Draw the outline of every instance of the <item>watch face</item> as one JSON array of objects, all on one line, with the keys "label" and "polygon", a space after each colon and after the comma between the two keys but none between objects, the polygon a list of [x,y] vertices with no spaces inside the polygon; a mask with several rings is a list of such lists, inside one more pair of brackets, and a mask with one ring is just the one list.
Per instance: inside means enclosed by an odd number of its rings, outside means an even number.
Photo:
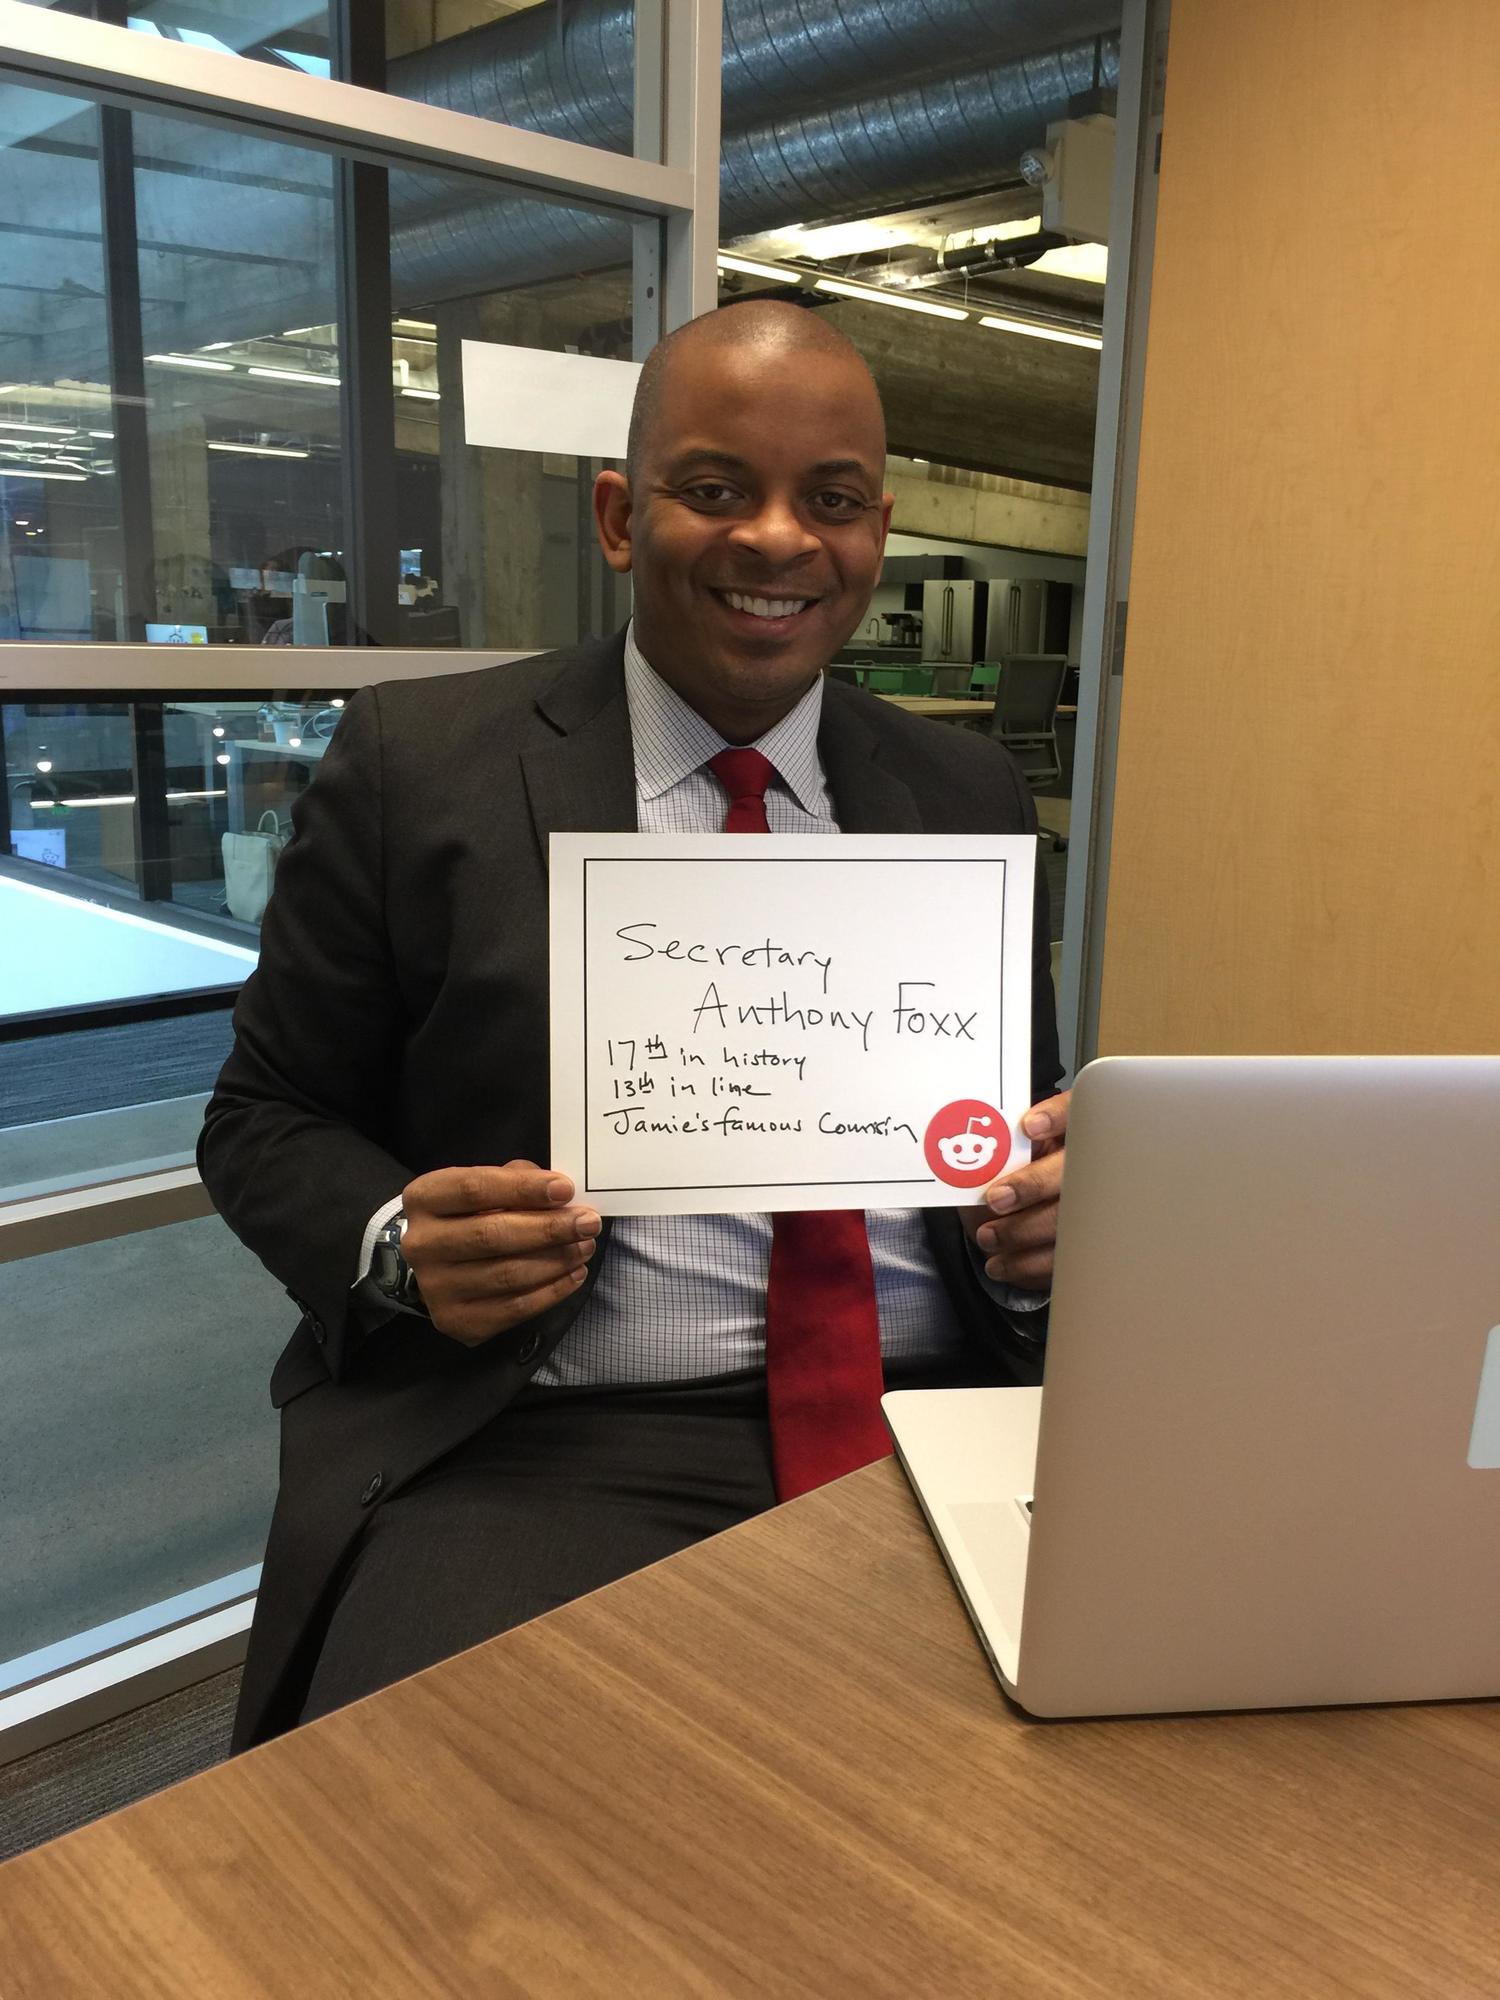
[{"label": "watch face", "polygon": [[373,1249],[371,1264],[371,1275],[378,1289],[388,1296],[394,1298],[398,1295],[402,1280],[404,1261],[397,1247],[389,1242],[377,1239]]}]

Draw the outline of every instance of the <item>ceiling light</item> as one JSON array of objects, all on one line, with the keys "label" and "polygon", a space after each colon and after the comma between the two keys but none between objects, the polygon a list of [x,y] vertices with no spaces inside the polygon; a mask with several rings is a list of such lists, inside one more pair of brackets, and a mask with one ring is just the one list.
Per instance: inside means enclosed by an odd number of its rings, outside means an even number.
[{"label": "ceiling light", "polygon": [[717,254],[717,264],[720,269],[766,278],[775,281],[800,283],[801,273],[790,269],[722,252]]},{"label": "ceiling light", "polygon": [[903,224],[873,221],[807,226],[797,225],[777,233],[778,239],[792,247],[797,255],[820,261],[864,255],[910,243],[911,230]]},{"label": "ceiling light", "polygon": [[392,322],[393,328],[406,330],[427,335],[435,335],[437,330],[434,323],[418,321],[414,319],[402,317],[397,317]]},{"label": "ceiling light", "polygon": [[956,307],[889,291],[850,283],[842,280],[824,278],[816,281],[814,289],[849,298],[888,305],[954,321],[969,319],[969,312]]},{"label": "ceiling light", "polygon": [[233,372],[233,364],[196,357],[167,354],[149,354],[144,357],[146,361],[160,365],[165,365],[212,372]]},{"label": "ceiling light", "polygon": [[76,427],[71,425],[66,426],[43,424],[22,420],[5,418],[0,420],[0,429],[22,431],[57,436],[70,436],[74,434]]},{"label": "ceiling light", "polygon": [[1091,283],[1104,284],[1107,279],[1108,250],[1106,245],[1094,243],[1072,243],[1050,250],[1028,267],[1030,271]]},{"label": "ceiling light", "polygon": [[401,395],[407,398],[434,402],[441,399],[440,391],[406,387],[400,391]]},{"label": "ceiling light", "polygon": [[86,473],[49,470],[44,470],[29,466],[8,466],[0,465],[0,478],[27,478],[81,483],[86,481],[87,477]]},{"label": "ceiling light", "polygon": [[1069,331],[1059,327],[994,315],[982,315],[979,324],[985,327],[1097,350],[1102,349],[1102,336]]},{"label": "ceiling light", "polygon": [[43,775],[49,774],[54,767],[51,758],[43,757],[36,760],[35,769]]},{"label": "ceiling light", "polygon": [[231,753],[226,751],[217,753],[215,761],[219,766],[228,766],[231,762]]},{"label": "ceiling light", "polygon": [[89,430],[88,436],[95,439],[113,441],[115,435],[112,431],[94,430]]},{"label": "ceiling light", "polygon": [[254,377],[297,382],[316,386],[341,387],[341,378],[333,375],[316,374],[312,372],[282,369],[262,366],[250,366],[247,372]]},{"label": "ceiling light", "polygon": [[220,441],[207,441],[207,449],[212,451],[286,459],[307,459],[310,455],[309,451],[304,449],[267,447]]},{"label": "ceiling light", "polygon": [[226,732],[224,725],[214,725],[212,729],[212,735],[216,738],[223,738]]}]

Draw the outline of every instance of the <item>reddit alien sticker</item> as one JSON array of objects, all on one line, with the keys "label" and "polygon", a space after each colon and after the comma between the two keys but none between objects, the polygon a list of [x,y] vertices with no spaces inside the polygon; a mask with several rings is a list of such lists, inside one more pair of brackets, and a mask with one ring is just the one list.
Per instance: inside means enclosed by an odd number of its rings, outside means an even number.
[{"label": "reddit alien sticker", "polygon": [[986,1184],[1003,1170],[1013,1145],[1009,1128],[998,1108],[979,1100],[958,1100],[943,1107],[928,1123],[923,1143],[924,1155],[933,1176],[948,1185],[961,1188],[977,1188]]}]

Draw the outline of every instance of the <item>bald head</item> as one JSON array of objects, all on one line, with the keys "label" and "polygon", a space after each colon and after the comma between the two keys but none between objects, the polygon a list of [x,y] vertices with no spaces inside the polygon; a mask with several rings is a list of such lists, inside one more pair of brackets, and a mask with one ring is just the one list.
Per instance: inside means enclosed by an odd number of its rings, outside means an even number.
[{"label": "bald head", "polygon": [[880,425],[883,453],[883,416],[873,375],[852,342],[815,311],[783,300],[749,300],[709,312],[673,331],[652,349],[642,368],[633,405],[627,444],[626,475],[634,487],[658,424],[664,398],[673,373],[681,362],[715,353],[770,359],[814,357],[847,367],[866,386]]}]

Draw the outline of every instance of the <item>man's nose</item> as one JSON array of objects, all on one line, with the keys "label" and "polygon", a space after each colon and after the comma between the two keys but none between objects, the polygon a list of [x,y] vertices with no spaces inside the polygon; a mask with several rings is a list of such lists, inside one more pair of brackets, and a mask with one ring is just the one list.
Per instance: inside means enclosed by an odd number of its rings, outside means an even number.
[{"label": "man's nose", "polygon": [[781,565],[814,555],[821,547],[821,540],[790,501],[769,498],[754,514],[736,523],[730,538],[738,548],[758,553],[766,562]]}]

